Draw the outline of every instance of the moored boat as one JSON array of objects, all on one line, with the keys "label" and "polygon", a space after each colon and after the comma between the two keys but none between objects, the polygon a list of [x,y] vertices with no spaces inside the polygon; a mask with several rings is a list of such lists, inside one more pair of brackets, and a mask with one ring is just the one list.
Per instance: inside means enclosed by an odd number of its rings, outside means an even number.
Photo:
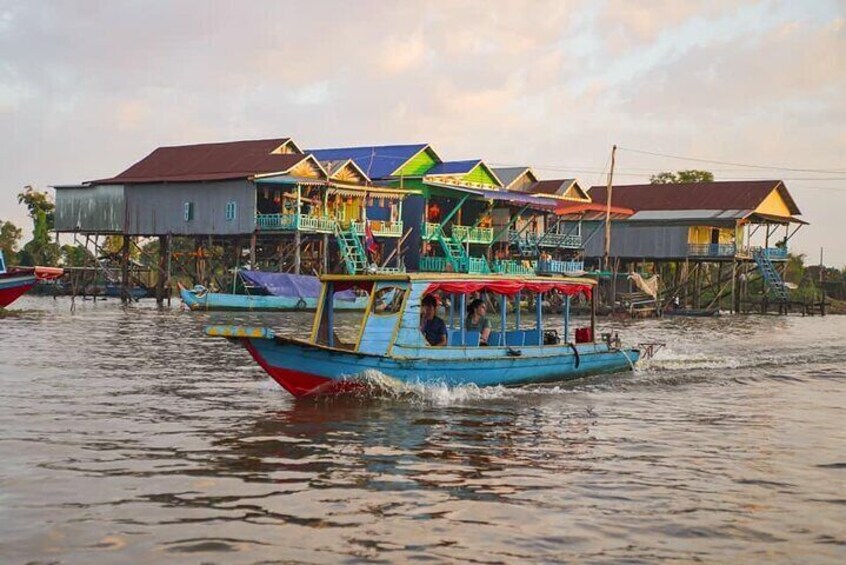
[{"label": "moored boat", "polygon": [[[192,310],[248,310],[271,311],[316,311],[320,293],[320,283],[317,277],[284,273],[273,273],[245,270],[237,272],[244,284],[245,293],[241,294],[211,292],[200,284],[190,289],[179,284],[180,295],[184,303]],[[335,309],[340,310],[365,310],[369,298],[365,295],[360,296],[351,291],[338,294],[335,298]]]},{"label": "moored boat", "polygon": [[[569,310],[571,298],[582,295],[594,304],[594,281],[589,279],[449,274],[398,274],[386,275],[330,275],[322,277],[323,286],[310,337],[279,336],[270,328],[234,326],[209,326],[205,333],[239,342],[277,383],[296,397],[341,392],[362,387],[362,376],[375,372],[402,383],[492,386],[504,386],[560,381],[596,374],[630,370],[640,358],[639,349],[622,349],[610,338],[596,343],[594,338],[595,316],[591,316],[591,325],[571,332]],[[369,293],[370,300],[358,327],[354,341],[343,341],[335,325],[334,293],[357,287]],[[479,294],[498,302],[499,318],[497,328],[490,325],[481,330],[469,330],[471,318],[463,316],[469,298]],[[421,314],[435,302],[430,297],[438,297],[447,320],[442,345],[432,345],[421,329]],[[562,293],[565,305],[563,323],[557,329],[545,324],[542,306],[544,294]],[[519,307],[508,324],[508,303],[520,304],[521,294],[536,293],[534,321],[528,325],[521,323]]]},{"label": "moored boat", "polygon": [[2,251],[0,251],[0,307],[4,308],[28,291],[40,280],[53,280],[62,276],[64,269],[49,267],[12,267],[7,269]]}]

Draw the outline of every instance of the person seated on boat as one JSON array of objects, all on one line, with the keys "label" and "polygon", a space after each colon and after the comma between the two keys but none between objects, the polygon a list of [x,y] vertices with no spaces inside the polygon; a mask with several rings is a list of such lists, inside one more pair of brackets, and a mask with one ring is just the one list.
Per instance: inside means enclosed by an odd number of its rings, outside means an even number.
[{"label": "person seated on boat", "polygon": [[467,316],[465,320],[465,329],[471,331],[480,331],[480,346],[486,346],[488,338],[491,332],[491,322],[485,315],[487,311],[487,306],[482,298],[476,298],[469,303]]},{"label": "person seated on boat", "polygon": [[437,305],[437,299],[430,294],[423,297],[421,304],[421,324],[420,329],[429,344],[433,346],[443,346],[447,345],[447,330],[444,321],[436,315]]}]

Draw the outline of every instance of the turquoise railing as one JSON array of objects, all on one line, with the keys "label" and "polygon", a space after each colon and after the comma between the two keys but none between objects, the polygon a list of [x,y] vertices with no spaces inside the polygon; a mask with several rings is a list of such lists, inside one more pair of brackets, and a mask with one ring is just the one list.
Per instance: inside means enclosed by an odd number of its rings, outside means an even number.
[{"label": "turquoise railing", "polygon": [[542,259],[537,262],[536,272],[539,274],[569,274],[584,271],[584,262],[575,260],[563,260]]},{"label": "turquoise railing", "polygon": [[736,246],[733,244],[688,244],[688,256],[733,257],[736,252]]},{"label": "turquoise railing", "polygon": [[[388,237],[401,237],[403,234],[403,222],[401,221],[390,222],[376,221],[371,221],[370,224],[372,232],[375,236]],[[355,221],[352,224],[352,228],[357,235],[365,235],[365,222]]]},{"label": "turquoise railing", "polygon": [[488,244],[493,241],[494,232],[493,228],[475,227],[456,225],[451,226],[451,234],[453,239],[462,243],[471,243]]},{"label": "turquoise railing", "polygon": [[335,222],[333,218],[322,216],[313,216],[302,214],[256,214],[256,227],[261,231],[295,231],[327,233],[333,233]]},{"label": "turquoise railing", "polygon": [[504,274],[509,274],[530,275],[535,273],[536,262],[532,261],[508,260],[495,260],[492,266],[494,272]]},{"label": "turquoise railing", "polygon": [[447,266],[448,262],[446,258],[442,257],[436,257],[424,256],[420,258],[419,269],[426,272],[448,272]]},{"label": "turquoise railing", "polygon": [[576,234],[569,234],[547,233],[538,238],[537,243],[540,247],[563,248],[581,248],[582,244],[582,239],[580,235]]},{"label": "turquoise railing", "polygon": [[257,228],[261,231],[286,230],[295,230],[297,223],[297,216],[294,214],[257,214],[256,219]]},{"label": "turquoise railing", "polygon": [[487,260],[483,257],[468,257],[466,263],[466,270],[460,271],[456,271],[451,262],[444,257],[420,256],[419,270],[426,272],[465,272],[471,274],[488,274],[492,272]]}]

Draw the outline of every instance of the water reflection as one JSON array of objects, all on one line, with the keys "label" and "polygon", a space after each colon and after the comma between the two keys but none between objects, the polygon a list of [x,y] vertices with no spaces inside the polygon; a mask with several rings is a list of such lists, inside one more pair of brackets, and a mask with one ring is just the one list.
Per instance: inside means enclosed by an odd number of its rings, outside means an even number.
[{"label": "water reflection", "polygon": [[307,315],[197,314],[107,303],[79,305],[72,315],[62,302],[29,300],[26,306],[41,310],[0,325],[0,478],[0,556],[4,562],[220,561],[253,563],[283,559],[306,562],[431,560],[438,561],[760,561],[841,562],[843,550],[846,391],[842,363],[846,348],[846,323],[840,319],[752,318],[611,322],[633,341],[668,341],[667,351],[633,375],[600,377],[566,384],[512,389],[386,388],[365,396],[294,401],[264,375],[240,348],[201,336],[203,324],[235,321],[292,330],[306,324]]}]

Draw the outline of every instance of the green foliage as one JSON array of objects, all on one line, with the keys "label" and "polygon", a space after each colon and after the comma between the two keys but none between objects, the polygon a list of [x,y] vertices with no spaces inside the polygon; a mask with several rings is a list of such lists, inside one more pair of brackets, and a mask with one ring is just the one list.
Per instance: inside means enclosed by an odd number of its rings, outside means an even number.
[{"label": "green foliage", "polygon": [[22,230],[10,222],[0,220],[0,249],[3,252],[7,265],[13,265],[17,263],[17,251],[22,235]]},{"label": "green foliage", "polygon": [[690,169],[688,170],[681,170],[674,172],[666,171],[650,176],[650,184],[672,184],[687,183],[710,182],[714,182],[714,176],[710,171]]},{"label": "green foliage", "polygon": [[26,205],[33,222],[33,239],[24,245],[18,256],[20,264],[26,266],[42,265],[47,266],[56,265],[61,257],[61,250],[58,244],[50,241],[50,234],[54,226],[54,216],[55,206],[49,197],[48,193],[35,190],[32,186],[26,186],[24,190],[18,194],[18,203]]},{"label": "green foliage", "polygon": [[60,250],[61,252],[62,264],[65,266],[74,267],[93,266],[96,262],[94,255],[82,245],[63,245]]}]

